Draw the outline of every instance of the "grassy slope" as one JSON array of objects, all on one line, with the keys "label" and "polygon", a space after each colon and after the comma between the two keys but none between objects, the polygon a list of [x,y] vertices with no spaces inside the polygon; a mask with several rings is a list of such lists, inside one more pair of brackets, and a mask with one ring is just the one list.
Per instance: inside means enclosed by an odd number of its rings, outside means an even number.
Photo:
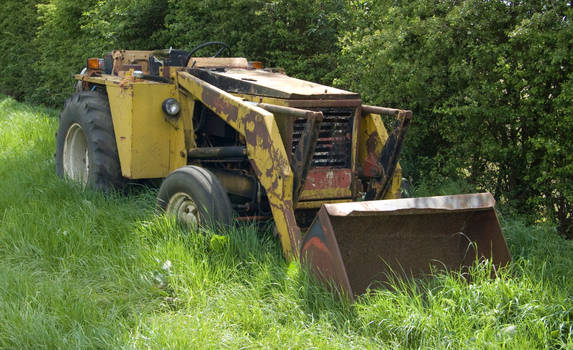
[{"label": "grassy slope", "polygon": [[129,196],[107,196],[81,190],[55,177],[53,154],[57,120],[55,111],[20,104],[0,95],[0,300],[0,348],[128,348],[240,348],[350,348],[514,348],[573,347],[573,279],[568,277],[573,268],[573,244],[557,237],[552,226],[525,227],[519,219],[504,219],[504,228],[514,259],[511,267],[495,279],[488,279],[488,265],[475,266],[472,283],[461,282],[455,275],[440,275],[428,283],[416,285],[397,285],[395,291],[380,291],[351,305],[340,301],[309,279],[307,274],[295,264],[288,264],[282,259],[277,241],[248,227],[236,229],[227,242],[207,233],[206,237],[179,231],[169,221],[153,213],[154,192],[143,189]]}]

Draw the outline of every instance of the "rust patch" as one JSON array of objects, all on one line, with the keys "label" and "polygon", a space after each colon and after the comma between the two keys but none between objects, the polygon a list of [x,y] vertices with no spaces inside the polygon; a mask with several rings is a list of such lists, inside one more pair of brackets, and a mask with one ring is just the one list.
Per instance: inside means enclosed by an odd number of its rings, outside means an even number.
[{"label": "rust patch", "polygon": [[[279,186],[278,181],[278,177],[281,176],[274,173],[281,172],[281,170],[284,166],[288,166],[282,158],[277,147],[273,147],[270,136],[262,119],[254,112],[249,112],[242,118],[245,125],[251,122],[255,125],[252,131],[248,128],[244,128],[246,143],[254,148],[255,152],[258,150],[262,150],[267,152],[271,162],[270,166],[266,169],[262,169],[257,165],[255,161],[251,159],[251,164],[259,180],[264,175],[270,179],[274,179],[269,188],[266,188],[267,192],[276,192]],[[283,195],[277,192],[275,195],[280,198]],[[254,155],[252,156],[255,158],[258,156]]]},{"label": "rust patch", "polygon": [[83,75],[81,84],[83,92],[84,91],[89,91],[92,85],[89,81],[86,81],[86,78],[97,77],[101,76],[100,72],[92,70],[88,70],[84,76]]},{"label": "rust patch", "polygon": [[512,260],[493,207],[495,202],[490,194],[470,194],[464,195],[331,204],[324,204],[303,241],[301,257],[307,258],[311,268],[320,278],[334,281],[339,288],[351,296],[361,294],[369,288],[385,287],[389,277],[409,278],[427,276],[437,269],[463,272],[477,260],[489,259],[496,268],[506,265]]},{"label": "rust patch", "polygon": [[307,264],[319,279],[323,280],[330,288],[331,284],[327,282],[333,282],[338,291],[348,296],[352,301],[354,295],[344,264],[343,258],[336,240],[335,232],[332,226],[327,212],[323,206],[319,211],[314,221],[308,231],[301,245],[301,253],[300,258],[302,262]]},{"label": "rust patch", "polygon": [[257,117],[252,111],[245,116],[245,120],[249,120],[254,119],[254,128],[252,138],[254,141],[253,145],[255,145],[264,149],[271,149],[272,142],[269,135],[265,124],[261,117]]},{"label": "rust patch", "polygon": [[378,156],[377,148],[379,144],[379,135],[375,130],[368,138],[366,144],[368,153],[362,165],[362,175],[366,177],[378,177],[382,175],[384,171],[382,166],[378,160]]},{"label": "rust patch", "polygon": [[119,72],[121,64],[123,57],[122,52],[118,50],[114,50],[112,53],[113,62],[112,75],[113,75],[117,76]]},{"label": "rust patch", "polygon": [[351,184],[352,174],[350,169],[322,168],[315,168],[310,170],[305,181],[304,190],[317,190],[322,189],[349,188]]},{"label": "rust patch", "polygon": [[376,153],[376,149],[379,142],[379,140],[378,142],[379,136],[378,134],[375,130],[373,133],[369,135],[367,142],[367,150],[369,154],[373,153],[372,154]]},{"label": "rust patch", "polygon": [[300,255],[301,234],[294,213],[293,206],[293,202],[290,200],[285,200],[279,205],[271,203],[271,207],[273,207],[277,209],[281,212],[286,224],[290,245],[292,248],[291,253],[295,259],[299,259]]},{"label": "rust patch", "polygon": [[215,91],[208,89],[203,88],[201,97],[203,102],[208,106],[212,107],[215,113],[219,115],[224,115],[228,121],[232,123],[236,123],[238,119],[238,107],[234,105],[229,103],[224,99]]},{"label": "rust patch", "polygon": [[[397,115],[396,119],[394,129],[389,135],[381,151],[377,162],[381,165],[380,174],[374,178],[370,180],[365,197],[366,200],[379,199],[383,197],[389,189],[392,182],[392,177],[397,166],[403,142],[408,131],[412,115],[412,111],[390,109],[379,107],[369,107],[365,109],[363,105],[363,112],[373,109],[381,113],[388,112],[384,114]],[[376,167],[372,165],[372,159],[370,159],[370,167],[366,166],[367,169],[362,169],[372,174]],[[368,158],[371,157],[369,153]]]}]

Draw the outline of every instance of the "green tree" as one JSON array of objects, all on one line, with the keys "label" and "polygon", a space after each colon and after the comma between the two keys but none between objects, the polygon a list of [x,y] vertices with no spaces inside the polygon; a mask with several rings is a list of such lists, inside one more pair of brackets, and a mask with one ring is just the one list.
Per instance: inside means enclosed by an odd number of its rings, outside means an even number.
[{"label": "green tree", "polygon": [[215,0],[206,1],[187,0],[183,1],[170,1],[164,30],[156,34],[164,44],[179,48],[188,49],[207,41],[223,41],[232,46],[235,55],[246,57],[250,60],[260,60],[267,66],[280,66],[292,75],[326,83],[331,82],[337,63],[337,41],[346,7],[345,0],[294,1],[280,0],[271,1],[255,0],[233,0],[229,1]]},{"label": "green tree", "polygon": [[35,34],[39,24],[37,20],[36,11],[36,0],[23,0],[19,1],[11,0],[3,0],[0,4],[0,78],[0,92],[11,95],[20,100],[31,94],[35,86],[35,76],[33,68],[33,64],[37,59],[37,51],[34,41]]},{"label": "green tree", "polygon": [[41,24],[35,40],[40,54],[35,66],[38,78],[38,84],[32,96],[33,100],[52,105],[58,105],[73,92],[73,74],[78,74],[85,65],[87,57],[102,57],[105,51],[116,49],[142,49],[153,48],[157,42],[153,41],[153,34],[163,26],[163,21],[167,7],[167,1],[135,0],[128,1],[114,0],[110,1],[92,0],[79,2],[72,0],[51,0],[47,3],[39,5],[39,19]]},{"label": "green tree", "polygon": [[366,100],[373,103],[413,109],[416,117],[405,149],[406,171],[418,179],[439,181],[445,177],[467,179],[478,189],[491,190],[495,196],[523,213],[555,217],[560,221],[562,232],[571,236],[571,175],[572,133],[571,110],[566,101],[570,98],[572,50],[571,6],[568,1],[521,1],[517,2],[476,0],[458,1],[451,0],[406,2],[357,0],[351,2],[354,9],[350,28],[342,38],[343,52],[340,83],[362,92]]}]

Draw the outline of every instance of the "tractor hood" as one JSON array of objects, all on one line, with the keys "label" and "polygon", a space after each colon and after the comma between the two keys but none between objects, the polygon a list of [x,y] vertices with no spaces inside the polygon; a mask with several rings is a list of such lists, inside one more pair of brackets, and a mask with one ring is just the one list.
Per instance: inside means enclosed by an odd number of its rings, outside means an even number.
[{"label": "tractor hood", "polygon": [[188,72],[196,77],[229,93],[234,93],[252,95],[282,99],[312,100],[319,99],[337,100],[342,99],[360,99],[359,94],[290,77],[284,74],[268,70],[238,69],[225,69],[217,68],[213,69],[197,68],[195,69],[189,69]]}]

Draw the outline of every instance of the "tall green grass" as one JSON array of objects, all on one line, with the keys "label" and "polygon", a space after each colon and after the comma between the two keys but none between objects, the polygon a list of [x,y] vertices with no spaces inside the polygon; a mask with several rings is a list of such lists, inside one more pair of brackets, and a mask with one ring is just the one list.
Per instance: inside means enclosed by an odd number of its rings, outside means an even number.
[{"label": "tall green grass", "polygon": [[56,177],[53,157],[57,112],[18,103],[8,97],[0,97],[0,348],[172,348],[388,348],[493,348],[573,348],[573,283],[569,275],[573,268],[573,245],[557,236],[552,225],[527,226],[518,218],[502,217],[503,227],[514,261],[492,279],[492,266],[484,262],[471,267],[471,283],[454,273],[440,273],[426,281],[396,281],[393,289],[376,291],[361,297],[353,304],[339,298],[314,281],[303,268],[282,258],[279,244],[272,236],[247,226],[235,228],[225,240],[209,231],[200,234],[181,231],[173,222],[154,213],[154,190],[142,188],[128,195],[106,195],[85,191]]}]

